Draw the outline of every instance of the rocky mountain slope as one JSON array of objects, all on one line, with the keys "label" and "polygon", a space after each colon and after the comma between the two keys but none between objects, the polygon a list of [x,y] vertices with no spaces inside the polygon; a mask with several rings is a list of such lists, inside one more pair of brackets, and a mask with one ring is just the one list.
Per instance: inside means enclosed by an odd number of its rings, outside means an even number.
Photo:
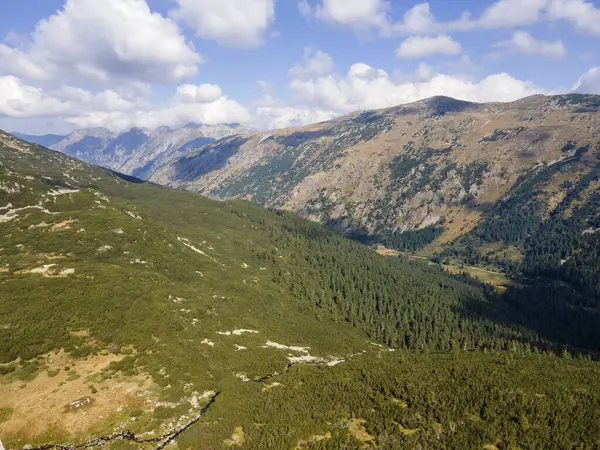
[{"label": "rocky mountain slope", "polygon": [[[398,248],[410,250],[435,241],[439,247],[468,233],[484,221],[487,213],[510,197],[512,188],[525,177],[539,172],[562,168],[546,182],[546,215],[564,199],[565,191],[558,186],[570,182],[575,183],[595,168],[600,147],[600,96],[571,94],[551,97],[537,95],[511,103],[476,104],[440,97],[382,110],[352,114],[332,121],[299,128],[225,138],[158,169],[151,177],[154,182],[202,193],[218,199],[244,198],[272,207],[293,211],[304,217],[333,225],[347,233],[373,241],[385,241]],[[594,190],[597,185],[592,184],[586,189]]]},{"label": "rocky mountain slope", "polygon": [[248,132],[252,129],[237,124],[207,125],[190,124],[178,129],[172,129],[168,127],[161,127],[154,130],[134,128],[122,133],[116,133],[104,128],[87,128],[76,130],[67,136],[42,136],[20,135],[24,140],[46,146],[89,163],[98,165],[141,178],[147,178],[158,167],[178,158],[188,151],[193,150],[219,139],[242,132]]},{"label": "rocky mountain slope", "polygon": [[502,294],[463,276],[451,276],[436,266],[382,256],[321,226],[286,213],[273,213],[245,201],[215,202],[197,194],[169,189],[90,165],[0,132],[0,438],[5,449],[123,448],[131,449],[194,448],[410,448],[593,448],[600,433],[600,364],[588,358],[600,351],[600,316],[592,306],[577,304],[579,297],[557,285],[521,286]]}]

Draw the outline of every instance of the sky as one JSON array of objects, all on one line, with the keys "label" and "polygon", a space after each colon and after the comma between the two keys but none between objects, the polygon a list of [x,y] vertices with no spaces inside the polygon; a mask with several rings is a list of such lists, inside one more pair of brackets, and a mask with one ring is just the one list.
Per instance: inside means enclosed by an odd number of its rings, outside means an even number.
[{"label": "sky", "polygon": [[600,94],[600,0],[350,0],[6,0],[0,22],[0,129],[36,134],[65,134],[77,128],[102,126],[117,131],[137,127],[182,126],[190,122],[209,124],[240,122],[258,129],[282,128],[326,120],[354,111],[387,107],[438,95],[479,102],[512,101],[535,93],[552,94],[579,92]]}]

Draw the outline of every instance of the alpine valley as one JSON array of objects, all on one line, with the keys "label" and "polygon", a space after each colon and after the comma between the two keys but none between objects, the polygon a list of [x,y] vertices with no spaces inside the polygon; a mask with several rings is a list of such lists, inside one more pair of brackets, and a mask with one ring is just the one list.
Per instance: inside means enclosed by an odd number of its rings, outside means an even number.
[{"label": "alpine valley", "polygon": [[134,130],[118,135],[103,129],[82,130],[65,137],[45,136],[42,142],[54,151],[0,131],[0,445],[12,449],[356,449],[591,449],[600,447],[600,193],[600,97],[587,95],[534,96],[513,103],[474,104],[441,97],[378,111],[362,112],[307,127],[256,133],[237,126],[190,126],[177,130]]},{"label": "alpine valley", "polygon": [[551,97],[537,95],[511,103],[474,104],[440,96],[384,110],[352,114],[333,121],[300,128],[229,137],[203,147],[158,169],[150,180],[166,185],[192,190],[218,199],[248,199],[268,207],[291,211],[334,228],[365,243],[384,246],[387,250],[406,252],[449,265],[478,266],[467,270],[490,281],[506,284],[501,272],[514,276],[547,276],[565,281],[585,295],[599,295],[600,261],[589,248],[598,249],[600,165],[600,96],[571,94]]}]

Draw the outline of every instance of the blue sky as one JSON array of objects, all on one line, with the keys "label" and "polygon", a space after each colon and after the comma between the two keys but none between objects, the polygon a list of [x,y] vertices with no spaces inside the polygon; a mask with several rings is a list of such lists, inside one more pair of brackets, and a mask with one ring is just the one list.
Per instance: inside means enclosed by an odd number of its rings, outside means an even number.
[{"label": "blue sky", "polygon": [[589,0],[433,0],[429,1],[379,0],[24,0],[4,5],[4,20],[0,21],[0,128],[33,133],[66,133],[77,127],[97,126],[122,129],[132,127],[180,126],[190,122],[242,122],[261,129],[303,124],[326,119],[357,110],[389,106],[435,95],[447,95],[473,101],[510,101],[535,93],[560,93],[575,90],[600,94],[600,3]]}]

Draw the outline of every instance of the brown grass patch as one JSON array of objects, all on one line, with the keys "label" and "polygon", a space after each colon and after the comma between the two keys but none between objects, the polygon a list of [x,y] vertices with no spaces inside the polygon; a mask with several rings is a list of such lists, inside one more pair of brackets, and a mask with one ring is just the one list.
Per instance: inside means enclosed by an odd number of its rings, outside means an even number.
[{"label": "brown grass patch", "polygon": [[61,222],[59,222],[53,225],[51,229],[54,231],[59,230],[63,230],[70,229],[72,224],[73,224],[77,221],[69,219]]},{"label": "brown grass patch", "polygon": [[351,434],[359,441],[366,444],[370,443],[374,443],[375,437],[369,434],[366,430],[364,426],[367,420],[363,419],[352,419],[348,421],[348,429]]},{"label": "brown grass patch", "polygon": [[230,439],[223,440],[223,444],[228,447],[236,446],[241,447],[245,442],[245,434],[243,430],[243,427],[239,426],[234,429],[234,433],[231,435]]},{"label": "brown grass patch", "polygon": [[387,256],[396,257],[400,255],[401,254],[399,251],[392,249],[386,247],[382,245],[378,245],[375,249],[377,253],[383,256]]},{"label": "brown grass patch", "polygon": [[321,441],[328,440],[332,438],[332,434],[329,431],[322,435],[314,435],[305,440],[302,440],[298,441],[297,446],[296,444],[295,450],[300,450],[304,448],[308,447],[308,444]]},{"label": "brown grass patch", "polygon": [[[0,435],[7,440],[33,439],[48,436],[60,435],[66,437],[85,437],[94,427],[115,416],[121,408],[141,404],[144,400],[136,396],[136,391],[152,389],[151,381],[147,381],[144,376],[124,377],[114,377],[110,380],[96,379],[93,382],[87,379],[91,375],[98,373],[112,362],[121,360],[123,355],[105,354],[90,356],[85,359],[75,359],[62,351],[58,353],[46,355],[47,369],[38,375],[35,379],[24,385],[23,381],[15,380],[10,382],[0,383],[0,408],[13,411],[10,417],[0,424]],[[90,389],[91,383],[98,389],[94,394]]]},{"label": "brown grass patch", "polygon": [[504,291],[509,286],[517,284],[508,278],[505,274],[481,268],[469,266],[461,266],[443,265],[444,270],[454,274],[465,273],[486,283],[492,284],[495,287],[500,291]]},{"label": "brown grass patch", "polygon": [[441,243],[447,243],[453,241],[458,237],[470,231],[479,224],[482,215],[482,211],[474,210],[467,208],[458,208],[450,211],[446,218],[445,230],[442,235],[438,238],[436,242]]}]

